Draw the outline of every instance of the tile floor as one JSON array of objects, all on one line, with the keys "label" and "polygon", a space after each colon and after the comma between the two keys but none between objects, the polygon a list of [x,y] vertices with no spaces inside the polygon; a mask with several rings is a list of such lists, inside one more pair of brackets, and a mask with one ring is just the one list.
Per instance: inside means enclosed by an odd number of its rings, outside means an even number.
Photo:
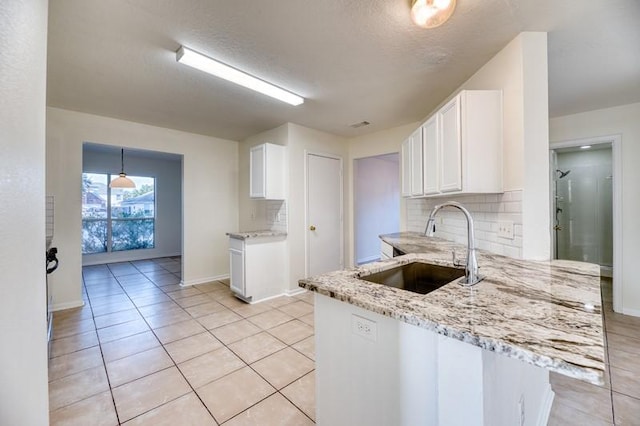
[{"label": "tile floor", "polygon": [[[54,337],[49,368],[51,425],[80,425],[302,425],[315,423],[315,396],[313,297],[310,293],[295,297],[283,297],[254,305],[247,305],[233,297],[226,282],[217,282],[186,288],[179,287],[180,258],[162,258],[150,260],[87,267],[83,269],[85,307],[57,312],[54,316]],[[596,386],[552,373],[552,385],[556,394],[549,425],[639,425],[640,419],[640,319],[613,313],[611,303],[611,282],[603,280],[604,322],[607,339],[607,374],[605,386]]]},{"label": "tile floor", "polygon": [[87,267],[83,268],[85,307],[55,313],[49,367],[50,419],[52,425],[297,425],[314,424],[315,404],[313,297],[310,293],[294,297],[283,297],[254,305],[246,305],[231,294],[227,282],[221,281],[185,288],[180,287],[180,258],[162,258]]},{"label": "tile floor", "polygon": [[556,395],[548,425],[561,426],[640,425],[640,356],[640,318],[623,315],[613,312],[612,305],[612,288],[610,279],[602,279],[604,326],[606,338],[605,359],[607,368],[604,386],[596,386],[582,381],[574,380],[558,374],[551,373],[551,382]]}]

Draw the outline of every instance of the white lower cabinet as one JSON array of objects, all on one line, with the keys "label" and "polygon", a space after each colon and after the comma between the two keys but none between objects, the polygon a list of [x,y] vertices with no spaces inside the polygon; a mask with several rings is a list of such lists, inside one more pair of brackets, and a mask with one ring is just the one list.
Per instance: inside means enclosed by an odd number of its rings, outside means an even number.
[{"label": "white lower cabinet", "polygon": [[230,266],[230,288],[237,297],[247,302],[252,303],[284,294],[287,287],[286,264],[285,259],[286,237],[265,237],[241,239],[230,237],[229,242]]}]

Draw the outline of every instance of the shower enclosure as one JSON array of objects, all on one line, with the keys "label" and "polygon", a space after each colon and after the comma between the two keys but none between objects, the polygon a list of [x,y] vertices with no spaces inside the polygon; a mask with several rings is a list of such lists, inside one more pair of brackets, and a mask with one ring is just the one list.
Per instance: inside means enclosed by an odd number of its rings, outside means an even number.
[{"label": "shower enclosure", "polygon": [[613,262],[612,175],[612,153],[610,144],[602,144],[591,147],[556,149],[554,175],[555,195],[554,212],[555,252],[556,258],[589,262],[601,265],[603,271],[611,270]]}]

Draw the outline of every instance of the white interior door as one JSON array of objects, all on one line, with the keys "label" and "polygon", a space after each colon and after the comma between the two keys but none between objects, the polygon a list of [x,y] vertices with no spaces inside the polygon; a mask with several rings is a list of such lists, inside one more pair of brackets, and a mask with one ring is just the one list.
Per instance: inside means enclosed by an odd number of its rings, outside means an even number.
[{"label": "white interior door", "polygon": [[313,154],[307,154],[307,272],[310,276],[343,269],[342,207],[342,159]]}]

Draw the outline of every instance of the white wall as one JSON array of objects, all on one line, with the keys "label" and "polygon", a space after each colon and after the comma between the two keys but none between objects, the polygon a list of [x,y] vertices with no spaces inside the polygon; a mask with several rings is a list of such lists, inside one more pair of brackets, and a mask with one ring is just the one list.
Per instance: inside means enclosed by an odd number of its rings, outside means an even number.
[{"label": "white wall", "polygon": [[0,270],[2,274],[0,291],[0,425],[48,425],[48,394],[46,328],[46,292],[44,266],[45,236],[45,122],[47,22],[47,1],[42,0],[0,2],[0,148]]},{"label": "white wall", "polygon": [[622,312],[626,314],[640,316],[640,283],[637,278],[637,273],[634,267],[640,257],[640,222],[637,218],[640,210],[640,199],[637,188],[640,181],[640,169],[637,165],[640,154],[640,103],[628,105],[554,118],[550,120],[550,139],[555,142],[587,138],[597,136],[620,135],[621,139],[622,162],[621,166],[622,174],[622,182],[618,182],[622,188],[622,220],[621,227],[622,251],[620,255],[621,271],[614,271],[614,275],[621,274],[622,288]]},{"label": "white wall", "polygon": [[55,303],[58,308],[70,307],[81,303],[81,197],[82,145],[85,141],[121,147],[152,150],[183,155],[183,269],[183,282],[188,285],[208,281],[229,275],[229,265],[226,232],[238,228],[238,143],[227,140],[54,108],[47,108],[47,193],[56,196],[56,218],[54,244],[59,247],[61,263],[54,277]]},{"label": "white wall", "polygon": [[355,159],[353,164],[354,218],[355,257],[358,264],[380,259],[380,242],[378,235],[400,231],[400,198],[399,154],[394,153],[378,156]]},{"label": "white wall", "polygon": [[[143,151],[135,151],[125,152],[125,170],[129,176],[155,177],[155,196],[156,206],[155,211],[154,248],[139,250],[121,251],[83,255],[83,261],[84,265],[172,256],[181,254],[182,244],[182,160],[179,156],[175,159],[164,158],[147,154]],[[121,164],[120,152],[111,152],[91,149],[91,145],[87,144],[83,150],[83,172],[90,173],[110,173],[115,176],[120,172]]]},{"label": "white wall", "polygon": [[[520,212],[522,216],[522,232],[521,255],[524,259],[550,259],[549,184],[548,135],[547,41],[546,33],[525,32],[521,33],[457,89],[432,112],[426,116],[429,117],[457,93],[463,89],[495,89],[503,91],[503,179],[505,191],[521,191],[522,208]],[[465,196],[451,196],[440,200],[455,200],[463,202]],[[499,209],[501,201],[496,200],[492,208]]]}]

